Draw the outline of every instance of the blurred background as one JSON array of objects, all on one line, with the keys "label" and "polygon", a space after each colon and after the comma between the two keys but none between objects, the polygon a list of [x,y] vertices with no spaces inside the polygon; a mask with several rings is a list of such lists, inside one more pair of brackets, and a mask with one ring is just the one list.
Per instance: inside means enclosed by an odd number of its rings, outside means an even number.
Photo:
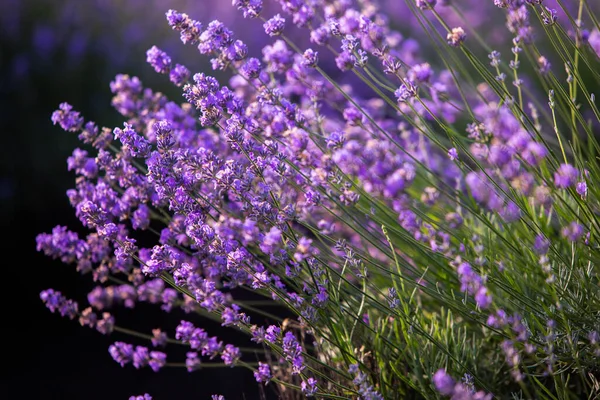
[{"label": "blurred background", "polygon": [[[251,55],[260,56],[260,48],[269,40],[258,20],[246,21],[231,5],[231,0],[0,0],[0,164],[0,219],[2,226],[2,288],[1,293],[4,315],[0,326],[8,336],[0,365],[0,399],[124,399],[147,392],[156,399],[206,399],[217,392],[229,399],[259,399],[258,387],[250,372],[240,369],[206,369],[190,374],[182,369],[166,369],[156,374],[148,369],[121,368],[109,355],[108,346],[116,340],[128,339],[115,334],[107,337],[48,311],[39,299],[40,290],[52,288],[75,300],[83,300],[94,284],[73,269],[35,251],[35,236],[60,224],[85,234],[64,193],[74,185],[74,175],[66,169],[66,159],[79,144],[75,134],[66,133],[51,123],[50,116],[61,101],[69,102],[88,120],[96,121],[99,126],[122,126],[122,118],[111,108],[109,84],[116,74],[125,73],[140,77],[145,86],[166,93],[174,100],[181,99],[179,90],[169,83],[167,77],[156,74],[146,63],[145,51],[154,44],[168,52],[174,61],[185,65],[193,72],[209,70],[208,61],[191,46],[184,46],[167,24],[164,15],[168,9],[173,8],[205,23],[218,17],[249,45]],[[484,8],[481,0],[460,0],[473,5],[466,16],[474,27],[486,25],[491,41],[500,41],[504,27],[504,18],[489,0]],[[132,312],[121,312],[116,316],[127,326],[147,332],[161,325],[174,327],[183,316],[159,313],[152,307],[152,320],[146,320],[143,306]],[[405,33],[419,23],[406,17],[407,11],[401,0],[381,0],[390,16],[403,16],[397,21],[406,22],[395,26]],[[235,341],[230,332],[207,324],[206,329],[226,342]],[[270,1],[264,13],[270,16],[280,9]],[[406,52],[416,43],[406,40]],[[162,315],[165,321],[156,321],[156,315]]]}]

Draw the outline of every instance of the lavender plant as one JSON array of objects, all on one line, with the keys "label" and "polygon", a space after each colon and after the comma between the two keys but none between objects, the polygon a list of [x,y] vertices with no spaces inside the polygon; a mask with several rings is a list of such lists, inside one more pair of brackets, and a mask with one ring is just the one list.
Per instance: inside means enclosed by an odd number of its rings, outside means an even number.
[{"label": "lavender plant", "polygon": [[[406,0],[402,17],[394,20],[394,5],[367,0],[279,0],[280,12],[266,14],[261,0],[234,0],[232,4],[271,39],[259,58],[250,57],[247,45],[219,20],[204,24],[181,12],[168,10],[165,18],[184,44],[196,46],[216,71],[229,71],[229,82],[221,82],[207,72],[192,71],[155,46],[147,51],[148,64],[182,90],[183,99],[171,99],[144,86],[136,77],[119,74],[111,84],[114,108],[126,119],[122,127],[100,127],[63,102],[51,118],[66,131],[78,133],[87,150],[75,149],[67,164],[77,175],[75,188],[66,193],[80,221],[92,232],[83,238],[61,226],[37,238],[38,250],[71,265],[97,282],[83,306],[51,288],[40,293],[47,307],[105,335],[120,334],[108,351],[119,365],[154,369],[179,366],[190,372],[210,367],[239,367],[251,370],[258,384],[275,389],[281,398],[384,399],[451,398],[594,399],[600,395],[599,197],[600,172],[596,132],[600,116],[592,87],[600,82],[598,4],[587,0],[504,0],[466,1]],[[136,333],[114,318],[112,308],[154,303],[166,312],[180,308],[189,316],[177,326]],[[248,340],[247,348],[226,343],[203,328],[203,320],[216,320]],[[499,26],[473,28],[472,23],[478,8]],[[186,360],[170,360],[165,344],[187,347]],[[299,47],[297,37],[309,37],[310,47]],[[273,304],[284,307],[285,313],[270,312]]]}]

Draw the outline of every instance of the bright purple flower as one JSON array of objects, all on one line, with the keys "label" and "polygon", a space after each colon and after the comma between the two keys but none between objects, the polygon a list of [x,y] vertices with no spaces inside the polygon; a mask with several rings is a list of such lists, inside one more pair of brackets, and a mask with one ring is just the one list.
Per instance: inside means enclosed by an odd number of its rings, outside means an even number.
[{"label": "bright purple flower", "polygon": [[241,354],[240,349],[230,344],[227,344],[221,355],[222,360],[224,361],[225,365],[233,365],[241,356]]},{"label": "bright purple flower", "polygon": [[171,69],[169,76],[171,82],[177,86],[181,86],[188,82],[190,76],[190,72],[185,66],[180,64],[176,64],[174,68]]},{"label": "bright purple flower", "polygon": [[318,52],[311,50],[313,49],[308,49],[304,52],[303,57],[303,65],[307,66],[308,67],[314,68],[317,66],[318,60]]},{"label": "bright purple flower", "polygon": [[143,230],[148,228],[150,224],[150,208],[144,204],[140,204],[137,210],[134,211],[131,220],[133,229],[139,229]]},{"label": "bright purple flower", "polygon": [[208,335],[204,329],[200,328],[194,328],[192,332],[188,341],[191,348],[194,349],[202,349],[206,348],[209,353],[215,353],[211,347],[209,350],[209,340]]},{"label": "bright purple flower", "polygon": [[64,131],[74,132],[80,130],[82,126],[84,121],[83,117],[81,117],[79,112],[73,111],[71,105],[67,103],[61,103],[58,110],[54,111],[51,117],[51,119],[54,125],[59,124]]},{"label": "bright purple flower", "polygon": [[280,14],[276,14],[276,15],[264,23],[263,25],[265,32],[270,36],[276,36],[280,35],[283,31],[285,26],[285,19]]},{"label": "bright purple flower", "polygon": [[150,354],[148,348],[143,346],[136,346],[135,350],[133,354],[133,364],[136,369],[138,369],[146,366],[149,362],[150,358]]},{"label": "bright purple flower", "polygon": [[71,300],[66,298],[59,292],[55,291],[52,289],[41,291],[40,295],[40,299],[44,302],[46,306],[50,311],[54,313],[58,310],[61,316],[67,316],[71,319],[75,318],[78,311],[78,307],[77,303]]},{"label": "bright purple flower", "polygon": [[152,46],[146,53],[147,58],[147,62],[153,67],[156,72],[161,74],[165,74],[169,73],[171,69],[171,65],[172,61],[169,55],[155,46]]},{"label": "bright purple flower", "polygon": [[272,377],[269,365],[265,363],[259,362],[258,370],[254,371],[254,376],[257,382],[262,382],[267,383],[271,378]]},{"label": "bright purple flower", "polygon": [[167,20],[169,24],[174,30],[179,31],[181,40],[184,44],[188,43],[193,44],[198,43],[202,29],[202,25],[197,21],[193,20],[185,13],[179,13],[174,10],[168,10],[166,13]]},{"label": "bright purple flower", "polygon": [[585,198],[587,195],[588,189],[587,184],[585,181],[581,181],[576,184],[576,192],[583,198]]},{"label": "bright purple flower", "polygon": [[271,45],[265,46],[262,51],[263,55],[263,59],[267,65],[267,72],[282,73],[290,68],[293,62],[293,53],[288,48],[287,44],[282,40],[277,40]]},{"label": "bright purple flower", "polygon": [[98,171],[98,167],[96,163],[94,158],[87,157],[88,153],[87,151],[78,148],[73,151],[73,155],[67,159],[68,171],[74,170],[78,174],[86,177],[87,178],[92,178],[96,177]]},{"label": "bright purple flower", "polygon": [[109,346],[109,352],[113,359],[117,362],[123,367],[128,363],[133,360],[133,356],[134,350],[132,345],[122,342],[115,342],[113,345]]},{"label": "bright purple flower", "polygon": [[244,18],[257,18],[260,14],[262,10],[263,6],[263,0],[233,0],[232,5],[238,10],[243,11]]},{"label": "bright purple flower", "polygon": [[305,368],[304,363],[304,359],[302,355],[302,348],[298,342],[296,338],[292,332],[289,331],[284,334],[283,340],[283,344],[282,346],[284,355],[286,360],[292,364],[292,375],[300,374],[303,369]]},{"label": "bright purple flower", "polygon": [[281,333],[281,329],[274,325],[270,325],[266,330],[266,332],[264,336],[265,340],[266,340],[272,343],[276,343],[277,342],[279,338]]},{"label": "bright purple flower", "polygon": [[167,357],[166,353],[158,351],[151,351],[150,354],[150,359],[148,363],[148,364],[154,372],[158,372],[161,368],[165,366]]},{"label": "bright purple flower", "polygon": [[240,74],[247,79],[253,79],[258,77],[262,68],[261,64],[259,60],[255,58],[249,58],[244,65],[240,68]]},{"label": "bright purple flower", "polygon": [[191,338],[195,328],[193,324],[191,322],[185,321],[182,320],[178,326],[176,328],[176,333],[175,337],[177,340],[181,340],[183,342],[189,342],[190,338]]},{"label": "bright purple flower", "polygon": [[239,313],[240,307],[233,303],[231,307],[226,307],[222,312],[221,318],[223,322],[222,321],[222,326],[234,325],[238,323],[239,321]]},{"label": "bright purple flower", "polygon": [[[222,342],[218,341],[217,337],[211,337],[204,341],[202,345],[201,352],[202,356],[207,356],[212,359],[222,351]],[[233,362],[233,356],[235,356],[235,347],[234,349],[230,349],[228,353],[222,355],[222,358]]]}]

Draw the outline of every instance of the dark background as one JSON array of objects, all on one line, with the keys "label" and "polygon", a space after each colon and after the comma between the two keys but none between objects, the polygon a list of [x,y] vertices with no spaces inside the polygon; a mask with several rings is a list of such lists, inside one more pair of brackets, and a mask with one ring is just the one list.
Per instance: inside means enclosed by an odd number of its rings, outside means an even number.
[{"label": "dark background", "polygon": [[[64,193],[74,185],[74,175],[66,169],[66,159],[79,144],[76,135],[67,133],[52,125],[49,117],[61,101],[68,101],[88,120],[94,120],[101,126],[122,126],[122,120],[110,105],[109,81],[119,72],[140,76],[146,86],[169,94],[172,99],[178,100],[180,95],[165,77],[157,75],[145,62],[145,51],[154,44],[169,52],[175,61],[186,64],[194,73],[206,68],[206,60],[193,48],[181,44],[177,33],[170,30],[164,17],[166,9],[175,8],[206,23],[215,17],[230,23],[242,19],[229,0],[210,1],[210,8],[205,1],[159,0],[1,0],[0,5],[0,192],[2,306],[4,311],[0,324],[3,340],[0,361],[0,399],[127,399],[132,395],[151,394],[155,400],[174,399],[208,399],[213,394],[222,394],[228,399],[259,399],[258,387],[250,371],[240,368],[205,369],[191,373],[182,368],[165,368],[156,374],[148,368],[137,370],[131,365],[121,368],[109,355],[108,346],[118,339],[150,347],[148,343],[117,333],[106,336],[50,312],[39,299],[40,290],[52,288],[79,302],[80,309],[85,308],[87,292],[93,287],[90,277],[79,275],[73,268],[35,251],[35,236],[60,224],[85,235]],[[165,314],[154,307],[138,306],[133,310],[115,311],[118,325],[150,334],[152,328],[162,327],[172,335],[178,322],[186,316],[182,313]],[[217,325],[195,319],[196,323],[226,343],[245,344],[247,340]],[[250,46],[257,47],[248,33],[262,28],[257,21],[236,27]],[[171,362],[184,362],[185,350],[171,347],[166,349]]]}]

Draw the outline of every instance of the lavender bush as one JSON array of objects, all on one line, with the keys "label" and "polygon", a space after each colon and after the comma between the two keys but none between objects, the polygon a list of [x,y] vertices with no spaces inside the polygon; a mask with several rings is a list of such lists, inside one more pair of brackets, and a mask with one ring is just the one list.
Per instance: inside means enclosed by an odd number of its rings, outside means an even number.
[{"label": "lavender bush", "polygon": [[[262,0],[233,0],[233,4],[268,41],[260,57],[222,21],[198,21],[180,11],[167,10],[166,21],[185,44],[195,46],[219,76],[230,73],[228,82],[185,66],[155,45],[146,52],[149,65],[182,91],[183,101],[153,91],[132,75],[118,75],[112,83],[113,105],[125,120],[123,126],[108,129],[86,119],[65,102],[52,115],[52,122],[77,135],[87,149],[75,149],[67,165],[77,175],[75,188],[66,193],[80,221],[92,232],[83,238],[61,226],[37,238],[38,250],[74,266],[97,283],[83,306],[53,288],[39,295],[48,308],[104,335],[116,335],[108,352],[120,366],[158,370],[171,367],[201,374],[203,368],[246,367],[256,380],[281,398],[384,399],[592,399],[600,396],[599,193],[600,171],[596,133],[600,116],[593,89],[600,82],[598,4],[588,0],[499,0],[463,1],[407,0],[402,4],[364,0],[283,0],[263,7]],[[112,314],[116,307],[134,308],[138,302],[155,304],[164,312],[180,309],[188,316],[176,326],[160,326],[150,332],[135,332]],[[213,320],[237,332],[247,345],[235,347],[204,329],[203,320]],[[186,358],[172,359],[168,351],[175,346],[186,348]],[[151,399],[150,393],[130,398]]]}]

